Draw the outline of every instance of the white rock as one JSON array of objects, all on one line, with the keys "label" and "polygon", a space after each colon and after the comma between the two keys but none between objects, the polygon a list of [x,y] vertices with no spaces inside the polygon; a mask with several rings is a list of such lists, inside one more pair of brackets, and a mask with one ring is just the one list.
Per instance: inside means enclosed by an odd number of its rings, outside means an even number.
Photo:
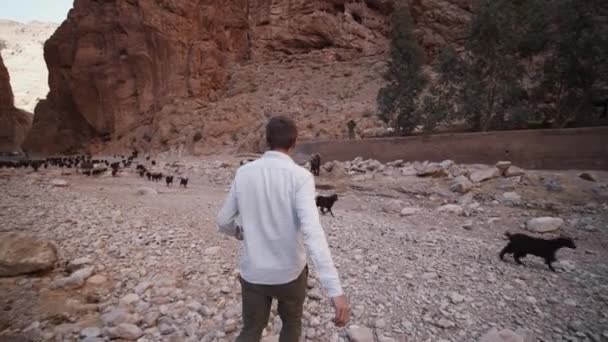
[{"label": "white rock", "polygon": [[70,184],[65,180],[61,179],[54,179],[52,180],[51,181],[51,185],[53,185],[55,187],[66,187]]},{"label": "white rock", "polygon": [[101,335],[102,331],[97,327],[87,327],[80,332],[80,337],[84,338],[93,337],[97,337]]},{"label": "white rock", "polygon": [[88,278],[92,275],[94,271],[94,267],[90,266],[76,271],[69,276],[55,279],[49,286],[54,289],[61,288],[77,288],[82,286]]},{"label": "white rock", "polygon": [[554,217],[537,217],[539,218],[534,218],[527,221],[526,225],[526,229],[530,231],[538,233],[542,233],[551,232],[559,229],[564,223],[563,219]]},{"label": "white rock", "polygon": [[437,321],[434,322],[435,325],[444,329],[448,329],[454,327],[455,327],[455,323],[454,323],[451,321],[444,318],[442,318]]},{"label": "white rock", "polygon": [[135,293],[131,293],[122,297],[119,301],[119,305],[124,306],[128,306],[135,303],[140,300],[139,296]]},{"label": "white rock", "polygon": [[112,338],[119,338],[127,340],[136,340],[144,334],[142,330],[137,326],[132,324],[126,323],[122,323],[115,327],[107,329],[108,335]]},{"label": "white rock", "polygon": [[450,183],[450,189],[452,192],[463,193],[461,194],[467,193],[471,189],[473,185],[471,181],[465,176],[461,175],[457,177]]},{"label": "white rock", "polygon": [[372,330],[368,328],[355,326],[353,325],[347,329],[347,334],[350,340],[350,342],[374,342],[374,338]]},{"label": "white rock", "polygon": [[86,283],[95,286],[97,286],[107,282],[107,278],[106,277],[102,275],[96,274],[87,279]]},{"label": "white rock", "polygon": [[464,302],[465,298],[465,297],[460,294],[456,292],[450,292],[448,296],[450,300],[453,304],[458,304]]},{"label": "white rock", "polygon": [[454,214],[459,215],[463,213],[463,209],[460,205],[454,204],[446,204],[448,205],[444,205],[438,208],[437,209],[438,212],[450,213]]},{"label": "white rock", "polygon": [[420,210],[419,208],[407,207],[406,207],[402,209],[400,213],[401,216],[409,216],[417,214]]},{"label": "white rock", "polygon": [[499,177],[501,174],[499,170],[495,167],[494,167],[483,170],[480,170],[473,172],[470,176],[471,181],[476,182],[481,182],[495,178]]},{"label": "white rock", "polygon": [[82,268],[87,265],[91,265],[92,264],[92,260],[91,259],[87,257],[82,257],[84,258],[80,258],[70,261],[68,264],[66,268],[69,272],[72,272],[78,269]]},{"label": "white rock", "polygon": [[512,163],[509,161],[500,161],[496,163],[496,168],[499,169],[501,174],[504,174],[505,171],[511,167]]},{"label": "white rock", "polygon": [[514,177],[521,176],[525,174],[525,170],[522,169],[516,166],[511,166],[506,170],[504,171],[503,175],[506,177]]}]

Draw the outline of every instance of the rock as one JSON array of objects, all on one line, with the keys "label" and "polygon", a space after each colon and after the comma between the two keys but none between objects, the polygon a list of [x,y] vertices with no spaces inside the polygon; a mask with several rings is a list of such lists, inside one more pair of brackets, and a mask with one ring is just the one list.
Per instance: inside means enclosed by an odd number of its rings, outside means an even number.
[{"label": "rock", "polygon": [[157,191],[151,188],[145,187],[141,187],[136,190],[136,194],[141,196],[152,195],[157,195],[158,193]]},{"label": "rock", "polygon": [[548,191],[553,192],[561,192],[564,190],[560,183],[559,183],[557,179],[549,177],[550,178],[542,178],[541,180],[543,185]]},{"label": "rock", "polygon": [[465,298],[465,297],[456,292],[452,292],[448,294],[448,296],[450,300],[453,304],[458,304],[464,302]]},{"label": "rock", "polygon": [[515,177],[525,175],[525,170],[520,168],[516,166],[511,165],[510,167],[503,172],[503,176],[510,178],[511,177]]},{"label": "rock", "polygon": [[416,175],[419,177],[438,177],[447,176],[448,174],[447,170],[442,167],[438,164],[434,163],[430,163],[420,168],[422,169],[419,169]]},{"label": "rock", "polygon": [[84,267],[92,264],[92,260],[90,258],[84,257],[82,258],[81,258],[70,261],[66,267],[66,270],[70,272],[80,269]]},{"label": "rock", "polygon": [[0,151],[19,151],[28,131],[32,124],[33,116],[29,113],[15,107],[13,91],[11,85],[10,76],[1,55],[0,58]]},{"label": "rock", "polygon": [[82,269],[77,270],[67,277],[63,277],[57,278],[50,284],[51,288],[57,289],[58,288],[77,288],[83,286],[86,280],[92,275],[94,271],[94,267],[90,266]]},{"label": "rock", "polygon": [[465,176],[461,175],[457,177],[450,183],[450,190],[453,192],[461,193],[462,194],[466,193],[470,191],[473,185],[471,181]]},{"label": "rock", "polygon": [[234,319],[228,319],[224,324],[224,332],[227,333],[231,333],[237,330],[238,326],[237,321]]},{"label": "rock", "polygon": [[112,338],[117,338],[127,340],[136,340],[141,337],[145,333],[137,326],[132,324],[126,323],[120,323],[117,327],[109,328],[107,329],[108,335]]},{"label": "rock", "polygon": [[500,172],[501,175],[504,175],[506,171],[507,170],[511,167],[512,163],[509,161],[499,161],[496,165],[496,167]]},{"label": "rock", "polygon": [[124,306],[128,306],[137,302],[141,299],[139,297],[136,293],[131,293],[122,297],[119,301],[119,305]]},{"label": "rock", "polygon": [[421,277],[424,280],[429,280],[437,278],[437,273],[433,272],[426,272],[422,274]]},{"label": "rock", "polygon": [[417,175],[417,171],[412,167],[402,167],[400,171],[403,176],[413,176]]},{"label": "rock", "polygon": [[513,203],[520,203],[521,201],[521,196],[515,192],[505,192],[502,196],[505,201]]},{"label": "rock", "polygon": [[325,164],[324,162],[323,169],[327,172],[332,172],[332,171],[334,168],[334,162],[326,162]]},{"label": "rock", "polygon": [[87,279],[86,283],[94,286],[98,286],[107,282],[107,278],[106,277],[102,275],[96,274]]},{"label": "rock", "polygon": [[349,327],[346,332],[350,340],[350,342],[374,342],[374,338],[372,330],[368,328],[355,326],[354,325],[350,327]]},{"label": "rock", "polygon": [[458,215],[462,214],[464,210],[463,209],[460,205],[454,204],[448,204],[446,205],[440,206],[437,210],[438,212],[455,214]]},{"label": "rock", "polygon": [[380,329],[384,329],[386,326],[387,325],[385,320],[382,318],[378,318],[375,322],[374,324],[375,328]]},{"label": "rock", "polygon": [[510,330],[506,329],[499,331],[495,328],[494,328],[482,336],[479,342],[524,342],[524,338],[516,333]]},{"label": "rock", "polygon": [[448,329],[457,326],[453,322],[444,318],[442,318],[437,321],[436,320],[433,324],[439,327],[444,329]]},{"label": "rock", "polygon": [[501,174],[499,170],[495,167],[486,169],[483,170],[479,170],[472,173],[471,172],[470,179],[471,181],[476,183],[486,181],[495,178],[499,177]]},{"label": "rock", "polygon": [[381,210],[387,213],[400,213],[403,207],[403,201],[399,200],[391,200],[383,205]]},{"label": "rock", "polygon": [[102,332],[98,327],[87,327],[80,332],[80,337],[83,338],[88,338],[97,337],[101,336]]},{"label": "rock", "polygon": [[537,217],[539,218],[534,218],[527,221],[526,225],[526,229],[532,232],[541,233],[551,232],[559,229],[564,223],[563,219],[554,217]]},{"label": "rock", "polygon": [[67,181],[62,179],[54,179],[49,183],[55,187],[66,187],[69,185]]},{"label": "rock", "polygon": [[402,209],[400,213],[401,216],[409,216],[417,214],[419,211],[420,213],[420,208],[406,207]]},{"label": "rock", "polygon": [[584,180],[590,181],[592,182],[596,182],[597,180],[597,178],[592,174],[588,172],[583,172],[578,174],[578,177]]},{"label": "rock", "polygon": [[57,261],[57,250],[55,246],[52,242],[43,240],[33,236],[14,233],[2,233],[0,236],[0,277],[7,277],[36,272],[47,271],[53,269]]},{"label": "rock", "polygon": [[124,323],[137,324],[141,319],[136,316],[137,315],[130,314],[128,310],[124,308],[114,308],[105,313],[101,315],[101,320],[105,326],[116,326],[120,324],[120,323]]}]

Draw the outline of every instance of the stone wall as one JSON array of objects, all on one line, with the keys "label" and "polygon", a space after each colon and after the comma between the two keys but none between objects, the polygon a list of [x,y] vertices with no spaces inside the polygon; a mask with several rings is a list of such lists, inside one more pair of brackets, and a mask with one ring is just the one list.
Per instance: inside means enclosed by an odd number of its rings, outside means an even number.
[{"label": "stone wall", "polygon": [[297,150],[299,156],[320,152],[324,160],[351,160],[358,156],[375,159],[384,162],[400,159],[407,161],[439,161],[450,159],[458,163],[478,163],[493,164],[500,160],[508,160],[519,166],[532,169],[608,169],[608,127],[549,130],[506,131],[500,132],[442,134],[438,135],[397,138],[385,138],[342,141],[313,141],[300,143]]}]

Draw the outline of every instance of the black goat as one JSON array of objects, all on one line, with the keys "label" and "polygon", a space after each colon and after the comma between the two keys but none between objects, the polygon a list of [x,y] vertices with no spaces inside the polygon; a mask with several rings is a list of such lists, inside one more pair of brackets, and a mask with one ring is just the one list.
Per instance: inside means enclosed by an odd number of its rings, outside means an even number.
[{"label": "black goat", "polygon": [[544,258],[546,264],[551,271],[555,272],[555,270],[552,266],[552,262],[556,261],[555,253],[561,248],[566,247],[575,249],[576,247],[572,238],[560,236],[560,237],[548,240],[529,236],[524,234],[513,234],[506,232],[505,234],[509,240],[509,243],[504,247],[500,253],[500,259],[504,261],[504,254],[512,254],[517,264],[524,265],[520,259],[529,254],[535,255]]},{"label": "black goat", "polygon": [[183,186],[185,188],[187,187],[189,179],[184,177],[180,177],[180,186]]},{"label": "black goat", "polygon": [[174,176],[166,176],[166,179],[165,177],[167,187],[171,186],[173,183]]},{"label": "black goat", "polygon": [[315,198],[316,204],[317,207],[320,208],[321,212],[323,215],[328,212],[334,217],[332,210],[331,210],[334,204],[338,199],[338,194],[334,194],[330,196],[320,196],[320,195]]},{"label": "black goat", "polygon": [[314,154],[311,159],[310,161],[310,165],[311,173],[316,176],[319,176],[320,174],[321,158],[319,154]]}]

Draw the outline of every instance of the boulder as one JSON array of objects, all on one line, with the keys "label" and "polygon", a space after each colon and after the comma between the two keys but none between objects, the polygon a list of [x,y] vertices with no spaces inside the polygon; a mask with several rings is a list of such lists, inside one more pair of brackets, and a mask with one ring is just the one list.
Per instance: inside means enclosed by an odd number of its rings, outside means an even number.
[{"label": "boulder", "polygon": [[516,166],[511,165],[510,167],[503,172],[503,176],[508,177],[514,177],[521,176],[525,174],[525,170],[520,168]]},{"label": "boulder", "polygon": [[374,338],[373,333],[371,329],[364,327],[352,326],[347,329],[347,334],[350,342],[374,342]]},{"label": "boulder", "polygon": [[495,167],[491,168],[488,168],[483,170],[479,170],[472,173],[471,173],[470,177],[471,181],[476,182],[481,182],[495,178],[499,177],[501,174],[499,170]]},{"label": "boulder", "polygon": [[499,331],[495,328],[493,328],[480,338],[479,342],[525,342],[523,337],[514,332],[510,330],[506,329]]},{"label": "boulder", "polygon": [[13,233],[0,234],[0,277],[14,276],[53,269],[57,261],[57,250],[55,246],[52,242],[39,239],[35,237]]},{"label": "boulder", "polygon": [[450,183],[450,190],[453,192],[461,193],[462,194],[466,193],[470,191],[473,185],[471,181],[465,176],[461,175],[457,177]]},{"label": "boulder", "polygon": [[532,232],[541,233],[545,233],[555,231],[559,229],[563,225],[564,221],[563,219],[554,217],[537,217],[539,218],[534,218],[527,221],[526,225],[526,229]]},{"label": "boulder", "polygon": [[446,213],[450,213],[458,215],[462,214],[464,210],[463,209],[460,205],[454,204],[448,204],[442,206],[437,209],[438,212]]},{"label": "boulder", "polygon": [[586,180],[592,182],[596,182],[597,180],[596,176],[588,172],[583,172],[579,174],[578,177],[584,180]]},{"label": "boulder", "polygon": [[520,203],[521,201],[521,197],[518,193],[514,192],[506,192],[502,195],[503,199],[507,202],[514,203]]}]

